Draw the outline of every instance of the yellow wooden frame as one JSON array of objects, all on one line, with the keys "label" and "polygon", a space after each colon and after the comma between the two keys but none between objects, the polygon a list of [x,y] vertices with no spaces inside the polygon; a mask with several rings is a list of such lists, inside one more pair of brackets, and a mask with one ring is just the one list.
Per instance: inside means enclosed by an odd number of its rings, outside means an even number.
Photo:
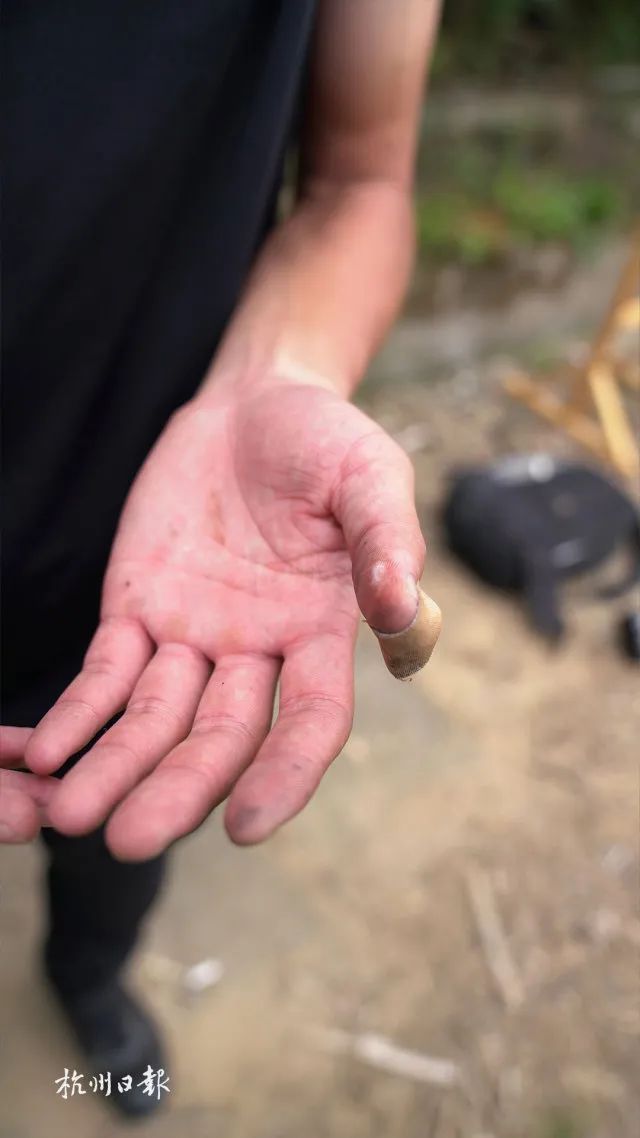
[{"label": "yellow wooden frame", "polygon": [[566,365],[550,375],[535,378],[522,372],[511,373],[503,383],[508,394],[548,421],[562,429],[576,441],[613,466],[625,477],[637,478],[640,471],[639,449],[620,384],[624,384],[634,393],[640,393],[640,368],[637,362],[622,361],[615,353],[614,339],[620,330],[640,329],[640,228],[632,236],[631,251],[621,273],[608,310],[583,363],[579,366]]}]

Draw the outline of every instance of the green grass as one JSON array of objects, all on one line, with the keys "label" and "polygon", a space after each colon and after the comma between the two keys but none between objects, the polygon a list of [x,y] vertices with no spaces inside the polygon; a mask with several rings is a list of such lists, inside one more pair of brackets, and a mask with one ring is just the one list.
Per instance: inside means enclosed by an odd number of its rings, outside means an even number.
[{"label": "green grass", "polygon": [[489,216],[461,192],[441,192],[423,195],[417,204],[417,223],[419,247],[421,252],[433,254],[440,259],[459,259],[468,265],[483,264],[506,252],[507,244],[505,235]]},{"label": "green grass", "polygon": [[480,265],[505,257],[510,251],[533,243],[558,242],[577,249],[583,248],[604,229],[620,222],[626,212],[623,198],[616,186],[602,177],[569,175],[550,169],[530,169],[508,159],[491,172],[482,167],[482,160],[470,152],[461,161],[460,168],[454,172],[455,189],[426,191],[419,196],[416,206],[417,227],[420,251],[433,258],[461,260],[465,265]]},{"label": "green grass", "polygon": [[536,1136],[540,1138],[585,1138],[585,1129],[583,1120],[572,1112],[563,1109],[550,1113],[544,1121]]},{"label": "green grass", "polygon": [[535,240],[563,240],[573,244],[579,243],[593,231],[614,221],[620,214],[620,200],[614,186],[601,179],[593,177],[572,178],[549,172],[535,172],[507,167],[498,174],[493,187],[494,204],[505,218],[514,234]]},{"label": "green grass", "polygon": [[607,4],[593,0],[490,0],[475,4],[467,0],[448,0],[443,12],[443,26],[436,53],[436,74],[459,76],[479,75],[504,77],[505,71],[519,75],[545,66],[571,68],[606,63],[637,63],[637,46],[640,35],[640,10],[636,0],[607,0]]}]

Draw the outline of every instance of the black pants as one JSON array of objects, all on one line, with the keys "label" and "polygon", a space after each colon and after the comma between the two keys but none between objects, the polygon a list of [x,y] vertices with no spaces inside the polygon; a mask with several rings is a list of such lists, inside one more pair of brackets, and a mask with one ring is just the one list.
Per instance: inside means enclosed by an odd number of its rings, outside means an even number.
[{"label": "black pants", "polygon": [[[67,837],[51,829],[42,830],[42,836],[48,855],[46,882],[48,912],[46,958],[50,974],[62,991],[79,992],[100,985],[119,971],[135,944],[142,921],[160,890],[166,858],[160,857],[143,863],[120,863],[107,851],[102,828],[84,837]],[[61,666],[27,682],[12,683],[6,669],[3,678],[2,723],[14,726],[34,726],[78,671],[83,653],[78,651]],[[82,750],[66,764],[61,774],[81,758]]]}]

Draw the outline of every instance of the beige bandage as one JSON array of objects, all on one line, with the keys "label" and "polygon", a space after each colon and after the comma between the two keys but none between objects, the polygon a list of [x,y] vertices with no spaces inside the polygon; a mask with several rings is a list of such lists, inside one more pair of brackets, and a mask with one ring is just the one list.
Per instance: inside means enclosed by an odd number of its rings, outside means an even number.
[{"label": "beige bandage", "polygon": [[434,649],[439,636],[442,622],[441,612],[437,604],[418,587],[419,601],[416,616],[409,627],[398,633],[386,633],[373,630],[378,639],[387,668],[395,678],[402,680],[408,679],[426,665]]}]

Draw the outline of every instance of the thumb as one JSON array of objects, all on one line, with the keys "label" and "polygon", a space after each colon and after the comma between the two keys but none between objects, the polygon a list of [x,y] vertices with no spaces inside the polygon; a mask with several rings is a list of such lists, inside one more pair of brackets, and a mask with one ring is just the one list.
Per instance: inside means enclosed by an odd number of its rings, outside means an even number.
[{"label": "thumb", "polygon": [[333,512],[342,528],[351,557],[355,592],[362,614],[379,638],[387,666],[398,678],[405,678],[426,664],[439,631],[439,610],[420,590],[418,584],[424,567],[425,545],[415,508],[413,467],[405,452],[380,429],[360,438],[347,452],[334,493]]}]

